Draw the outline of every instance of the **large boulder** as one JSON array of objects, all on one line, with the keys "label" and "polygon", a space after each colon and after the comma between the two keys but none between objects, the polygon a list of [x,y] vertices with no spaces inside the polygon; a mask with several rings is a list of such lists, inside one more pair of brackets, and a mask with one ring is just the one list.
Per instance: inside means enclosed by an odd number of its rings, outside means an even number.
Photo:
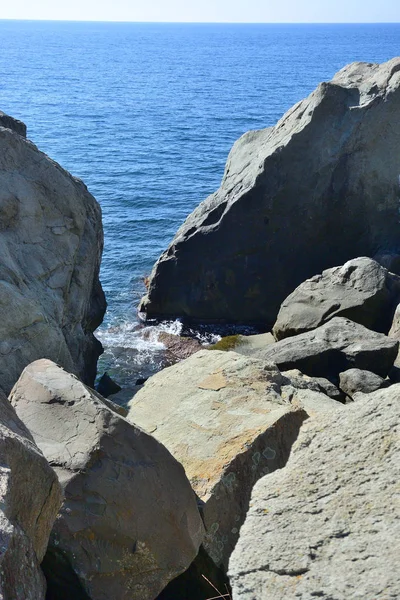
[{"label": "large boulder", "polygon": [[374,260],[365,257],[361,257],[347,262],[342,266],[326,270],[321,274],[305,281],[288,296],[282,304],[273,330],[274,336],[278,340],[314,329],[336,316],[346,317],[370,329],[387,334],[392,324],[393,315],[400,296],[400,277],[389,272]]},{"label": "large boulder", "polygon": [[184,317],[189,320],[205,320],[256,323],[272,326],[282,302],[295,287],[313,275],[357,256],[373,256],[379,249],[400,250],[400,227],[398,218],[400,113],[400,57],[383,64],[354,63],[339,71],[330,83],[321,83],[310,96],[290,109],[272,129],[248,132],[236,142],[229,156],[220,189],[198,206],[181,227],[169,247],[160,257],[151,274],[148,291],[139,309],[149,318]]},{"label": "large boulder", "polygon": [[299,401],[299,395],[307,390],[295,390],[296,383],[285,377],[273,366],[268,366],[265,362],[233,352],[202,350],[189,358],[152,376],[130,402],[128,418],[156,437],[181,462],[192,485],[202,504],[202,511],[206,532],[204,547],[216,565],[225,568],[237,540],[240,526],[244,519],[253,485],[264,474],[284,466],[300,427],[307,415],[303,407],[308,400],[313,403],[312,410],[318,410],[319,403],[324,410],[340,404],[321,393],[308,391],[307,398]]},{"label": "large boulder", "polygon": [[322,377],[337,379],[340,372],[353,368],[371,371],[385,378],[396,360],[399,342],[382,334],[370,330],[360,325],[342,317],[336,317],[312,331],[284,339],[257,351],[254,355],[262,359],[274,363],[283,371],[297,369],[309,376]]},{"label": "large boulder", "polygon": [[26,365],[38,358],[46,357],[55,360],[93,385],[98,355],[101,351],[101,344],[93,337],[93,331],[101,323],[105,308],[105,300],[98,278],[103,239],[100,207],[83,183],[65,171],[21,135],[12,120],[5,123],[3,115],[0,120],[0,304],[3,317],[0,323],[0,389],[8,393]]},{"label": "large boulder", "polygon": [[0,454],[1,458],[0,475],[0,599],[5,600],[44,600],[46,589],[45,579],[39,565],[44,556],[52,527],[61,503],[61,489],[55,474],[34,442],[32,436],[18,417],[5,396],[0,391]]},{"label": "large boulder", "polygon": [[27,132],[27,128],[25,124],[21,121],[14,118],[0,111],[0,126],[11,130],[17,133],[23,137],[26,137]]},{"label": "large boulder", "polygon": [[[52,531],[45,563],[50,592],[54,598],[75,597],[96,600],[133,600],[153,600],[168,582],[187,568],[195,557],[203,538],[203,528],[195,497],[182,467],[158,441],[123,418],[102,402],[100,398],[73,376],[48,360],[39,360],[27,367],[9,397],[19,416],[32,432],[36,442],[56,471],[65,493],[65,500]],[[77,596],[77,580],[82,588]]]},{"label": "large boulder", "polygon": [[230,562],[230,579],[233,590],[233,600],[287,600],[319,598],[326,600],[394,599],[399,597],[400,579],[398,560],[400,553],[400,514],[396,490],[400,476],[400,452],[399,433],[400,411],[400,384],[375,392],[331,415],[322,416],[304,425],[285,468],[261,479],[253,490],[250,509]]}]

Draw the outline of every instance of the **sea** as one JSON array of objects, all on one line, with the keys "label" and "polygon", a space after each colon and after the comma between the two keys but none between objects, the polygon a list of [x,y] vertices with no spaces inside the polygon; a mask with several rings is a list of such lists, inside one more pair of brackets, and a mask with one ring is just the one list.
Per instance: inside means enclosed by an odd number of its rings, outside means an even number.
[{"label": "sea", "polygon": [[[272,126],[292,105],[308,95],[320,81],[328,81],[342,66],[354,61],[382,62],[400,54],[400,24],[182,24],[12,21],[0,21],[0,110],[26,122],[29,139],[74,175],[82,178],[102,207],[105,242],[100,278],[109,304],[103,324],[96,333],[106,350],[99,364],[99,373],[106,371],[124,387],[134,386],[137,379],[146,377],[164,366],[165,349],[158,339],[159,330],[180,334],[183,325],[177,321],[144,328],[137,317],[137,305],[145,290],[144,279],[181,224],[194,207],[219,186],[228,152],[236,139],[248,130]],[[206,344],[217,340],[221,332],[199,329],[190,333]]]}]

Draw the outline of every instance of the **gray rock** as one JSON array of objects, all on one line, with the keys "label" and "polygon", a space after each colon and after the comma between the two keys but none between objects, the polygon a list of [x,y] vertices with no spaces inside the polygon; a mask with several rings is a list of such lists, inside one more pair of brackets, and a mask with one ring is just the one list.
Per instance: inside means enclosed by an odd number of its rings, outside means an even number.
[{"label": "gray rock", "polygon": [[46,357],[52,359],[93,385],[98,355],[101,351],[101,344],[93,337],[93,331],[101,323],[105,308],[105,300],[98,278],[103,239],[100,207],[81,181],[74,178],[27,140],[9,129],[0,127],[0,308],[3,315],[0,324],[0,388],[8,393],[26,365],[38,358]]},{"label": "gray rock", "polygon": [[0,111],[0,127],[3,127],[9,129],[22,136],[22,137],[26,137],[27,132],[27,128],[25,124],[21,121],[14,118]]},{"label": "gray rock", "polygon": [[317,597],[326,600],[396,599],[399,595],[400,509],[395,490],[400,477],[400,452],[399,433],[400,411],[400,386],[396,385],[364,397],[362,401],[344,407],[339,411],[309,421],[303,426],[286,467],[261,479],[253,490],[250,507],[229,567],[234,600],[311,600]]},{"label": "gray rock", "polygon": [[5,396],[0,391],[0,454],[1,458],[0,475],[0,597],[4,600],[44,600],[46,589],[44,577],[39,566],[45,552],[52,527],[61,503],[61,490],[55,474],[35,444],[31,435],[19,418]]},{"label": "gray rock", "polygon": [[339,374],[339,385],[341,390],[347,395],[352,398],[358,392],[367,393],[367,394],[390,385],[390,380],[389,382],[378,375],[370,371],[357,369],[349,369]]},{"label": "gray rock", "polygon": [[400,254],[390,252],[380,251],[372,258],[385,268],[392,273],[400,275]]},{"label": "gray rock", "polygon": [[387,334],[391,326],[394,311],[400,295],[400,277],[389,272],[375,261],[364,256],[347,262],[342,266],[326,270],[320,275],[315,276],[305,281],[290,294],[282,304],[273,331],[275,338],[279,340],[314,329],[336,316],[346,317],[370,329]]},{"label": "gray rock", "polygon": [[244,519],[253,485],[265,473],[282,467],[288,458],[291,446],[307,414],[293,389],[286,395],[282,386],[291,384],[291,379],[283,377],[275,366],[269,366],[262,361],[233,352],[201,350],[189,358],[152,376],[130,402],[128,418],[156,437],[183,465],[194,490],[202,503],[202,512],[206,530],[204,547],[215,564],[226,569],[229,557],[237,540],[239,528]]},{"label": "gray rock", "polygon": [[374,332],[362,326],[342,317],[336,317],[316,329],[293,337],[284,339],[257,352],[259,358],[276,364],[282,371],[293,369],[298,369],[309,376],[324,377],[331,379],[338,377],[339,373],[350,368],[357,368],[371,371],[385,378],[397,357],[398,342],[382,334]]},{"label": "gray rock", "polygon": [[291,384],[298,389],[306,389],[322,393],[335,400],[340,401],[344,400],[343,393],[330,381],[322,377],[310,377],[296,369],[291,370],[282,372],[282,375],[290,380]]},{"label": "gray rock", "polygon": [[400,303],[396,308],[393,318],[392,323],[388,336],[394,338],[392,339],[400,340]]},{"label": "gray rock", "polygon": [[68,565],[72,568],[91,600],[133,600],[153,600],[168,582],[187,568],[197,554],[204,532],[195,497],[182,467],[159,442],[111,410],[90,390],[77,379],[48,360],[40,360],[28,366],[15,386],[10,398],[18,414],[33,434],[36,442],[55,469],[65,493],[65,501],[52,531],[47,556],[49,564],[65,565],[64,579],[74,585]]},{"label": "gray rock", "polygon": [[383,64],[355,63],[344,68],[328,83],[321,83],[311,95],[291,108],[273,128],[247,133],[236,142],[229,156],[220,189],[198,206],[181,227],[167,250],[161,255],[152,272],[147,295],[139,308],[147,317],[164,318],[178,316],[193,320],[256,322],[272,327],[282,301],[305,279],[357,256],[372,256],[379,250],[400,251],[398,207],[399,182],[398,141],[400,134],[400,57]]}]

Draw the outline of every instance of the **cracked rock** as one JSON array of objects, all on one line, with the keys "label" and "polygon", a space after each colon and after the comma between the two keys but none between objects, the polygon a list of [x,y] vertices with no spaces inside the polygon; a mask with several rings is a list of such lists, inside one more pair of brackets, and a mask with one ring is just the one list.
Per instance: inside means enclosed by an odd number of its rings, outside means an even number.
[{"label": "cracked rock", "polygon": [[229,566],[230,579],[233,590],[233,600],[311,600],[316,597],[326,600],[398,599],[400,587],[398,557],[400,553],[400,509],[397,490],[400,473],[400,385],[366,395],[359,394],[358,402],[345,406],[339,411],[308,420],[302,428],[286,467],[262,478],[254,487],[249,510]]},{"label": "cracked rock", "polygon": [[[217,566],[227,569],[229,557],[238,538],[238,532],[246,514],[251,490],[255,482],[264,474],[283,467],[286,462],[301,425],[308,415],[305,398],[300,398],[293,386],[290,395],[284,394],[291,381],[289,377],[283,377],[277,368],[259,360],[232,352],[202,350],[189,358],[152,376],[130,402],[128,419],[140,426],[161,441],[183,465],[194,490],[199,497],[206,530],[204,548]],[[313,412],[318,412],[318,405],[323,405],[322,410],[332,409],[332,405],[343,406],[321,393],[311,400]],[[298,390],[309,394],[308,390]]]},{"label": "cracked rock", "polygon": [[23,136],[25,129],[21,123],[0,113],[0,311],[7,317],[0,320],[0,389],[8,394],[24,368],[33,361],[46,356],[82,378],[86,383],[93,385],[98,357],[101,352],[101,345],[92,334],[102,321],[105,309],[105,298],[98,278],[103,242],[103,236],[100,207],[81,180],[73,177]]},{"label": "cracked rock", "polygon": [[[105,404],[99,395],[85,386],[75,377],[48,360],[43,359],[33,363],[25,369],[10,396],[12,404],[57,474],[65,494],[65,500],[53,529],[44,565],[48,566],[46,573],[51,594],[55,598],[76,597],[94,600],[133,600],[153,600],[169,581],[187,569],[196,556],[203,537],[203,527],[194,495],[183,469],[163,445],[111,409],[112,403]],[[78,584],[83,590],[76,592]],[[62,589],[56,590],[61,581]]]}]

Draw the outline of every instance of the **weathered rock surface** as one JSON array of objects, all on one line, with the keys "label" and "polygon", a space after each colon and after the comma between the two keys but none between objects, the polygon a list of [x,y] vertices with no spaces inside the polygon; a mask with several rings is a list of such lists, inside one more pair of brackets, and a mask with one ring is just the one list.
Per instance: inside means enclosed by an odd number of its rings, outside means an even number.
[{"label": "weathered rock surface", "polygon": [[153,600],[168,582],[187,568],[195,557],[203,537],[203,528],[194,495],[182,467],[159,442],[111,410],[75,377],[48,360],[40,360],[28,366],[15,386],[10,398],[18,414],[32,433],[36,442],[56,471],[65,493],[65,500],[52,532],[47,555],[47,565],[57,565],[56,572],[47,571],[47,577],[54,597],[64,597],[53,592],[58,582],[64,581],[63,587],[76,589],[76,575],[85,592],[80,597],[89,596],[91,600],[130,600],[134,598]]},{"label": "weathered rock surface", "polygon": [[149,317],[161,318],[179,316],[189,319],[237,322],[259,322],[272,327],[282,302],[295,287],[313,275],[357,256],[372,256],[379,250],[400,251],[400,228],[398,216],[399,168],[397,151],[400,134],[400,57],[383,64],[354,63],[340,70],[330,83],[321,83],[310,96],[290,109],[272,129],[248,132],[236,142],[229,156],[220,189],[198,206],[181,227],[169,247],[157,261],[150,279],[148,292],[139,308]]},{"label": "weathered rock surface", "polygon": [[167,332],[161,332],[158,336],[158,341],[162,343],[166,347],[168,355],[173,362],[187,358],[202,349],[202,345],[198,340],[187,337],[171,334]]},{"label": "weathered rock surface", "polygon": [[384,390],[380,390],[330,415],[309,421],[303,426],[286,467],[261,479],[253,490],[250,509],[230,562],[230,579],[233,589],[233,600],[287,600],[321,598],[326,600],[397,599],[399,595],[400,512],[399,497],[396,493],[400,476],[400,386],[396,385]]},{"label": "weathered rock surface", "polygon": [[360,325],[342,317],[336,317],[316,329],[296,336],[287,338],[258,351],[255,355],[266,361],[275,363],[282,371],[297,369],[310,376],[335,378],[343,371],[350,368],[355,368],[372,371],[382,377],[386,377],[397,356],[398,342],[380,333],[374,332]]},{"label": "weathered rock surface", "polygon": [[273,330],[274,336],[278,340],[314,329],[336,316],[342,316],[361,324],[370,329],[387,334],[391,326],[395,308],[399,300],[400,292],[400,277],[389,272],[375,261],[365,257],[349,260],[344,265],[323,271],[323,273],[305,281],[288,296],[282,304]]},{"label": "weathered rock surface", "polygon": [[0,391],[0,454],[1,458],[0,475],[0,597],[4,600],[44,600],[46,589],[45,579],[39,565],[45,553],[50,533],[61,502],[61,490],[55,474],[35,444],[31,435],[19,418],[5,396]]},{"label": "weathered rock surface", "polygon": [[17,133],[23,137],[26,137],[27,131],[26,125],[21,121],[14,118],[0,111],[0,126],[11,130]]},{"label": "weathered rock surface", "polygon": [[0,388],[8,393],[26,365],[38,358],[46,357],[55,361],[93,385],[98,355],[101,351],[101,344],[93,337],[93,331],[101,323],[105,308],[105,302],[98,276],[103,240],[100,207],[81,181],[74,178],[22,136],[15,133],[16,128],[11,121],[12,129],[0,127],[0,310],[5,317],[0,321]]},{"label": "weathered rock surface", "polygon": [[310,390],[322,393],[337,401],[343,401],[343,393],[330,381],[322,377],[310,377],[296,369],[291,370],[282,372],[282,375],[290,380],[290,384],[296,388]]},{"label": "weathered rock surface", "polygon": [[[260,476],[283,466],[288,458],[291,446],[306,415],[290,379],[282,376],[276,368],[256,359],[230,352],[202,350],[189,358],[152,376],[130,402],[129,418],[161,441],[183,465],[194,490],[203,504],[202,511],[207,532],[204,547],[215,563],[226,568],[229,557],[237,540],[239,528],[245,516],[252,487]],[[319,393],[323,400],[340,405]],[[285,397],[286,386],[289,393]]]},{"label": "weathered rock surface", "polygon": [[370,393],[382,388],[387,387],[391,382],[384,379],[378,375],[369,371],[357,369],[349,369],[339,374],[339,387],[343,392],[352,398],[357,392]]}]

